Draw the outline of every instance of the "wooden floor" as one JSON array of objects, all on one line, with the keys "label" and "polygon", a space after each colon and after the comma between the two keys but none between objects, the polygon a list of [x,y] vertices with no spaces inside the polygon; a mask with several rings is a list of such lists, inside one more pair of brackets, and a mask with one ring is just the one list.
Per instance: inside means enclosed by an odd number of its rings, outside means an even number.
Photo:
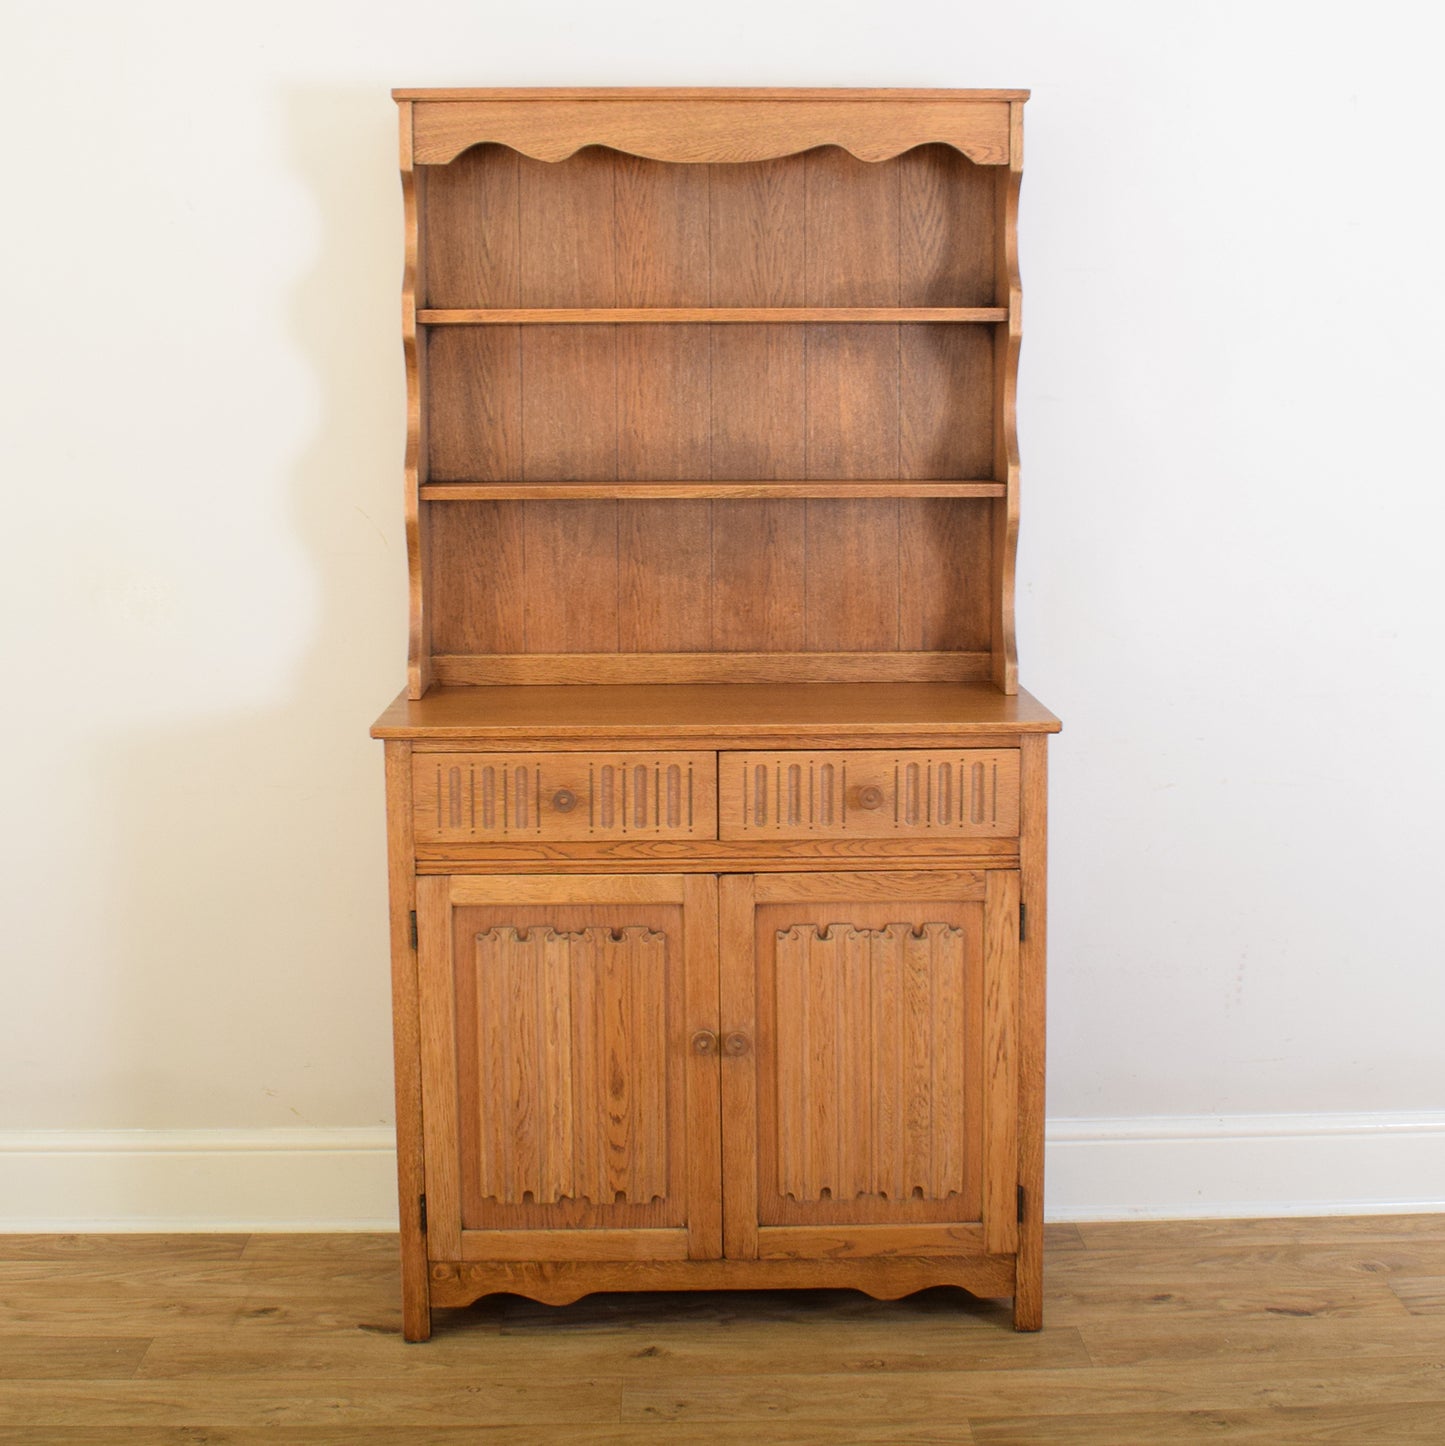
[{"label": "wooden floor", "polygon": [[1066,1226],[1050,1228],[1044,1332],[1015,1336],[1006,1306],[942,1288],[889,1304],[844,1292],[595,1297],[559,1310],[504,1296],[440,1318],[431,1343],[407,1346],[400,1338],[394,1239],[384,1236],[0,1236],[0,1444],[329,1443],[657,1443],[1110,1443],[1232,1442],[1445,1443],[1445,1215],[1341,1219]]}]

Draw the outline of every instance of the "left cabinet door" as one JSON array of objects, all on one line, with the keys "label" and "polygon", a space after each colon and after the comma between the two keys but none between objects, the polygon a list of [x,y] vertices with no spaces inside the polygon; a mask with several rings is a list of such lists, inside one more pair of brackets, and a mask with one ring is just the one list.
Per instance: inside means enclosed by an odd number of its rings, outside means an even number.
[{"label": "left cabinet door", "polygon": [[455,876],[418,878],[418,943],[428,1255],[433,1262],[714,1259],[721,1254],[717,935],[717,883],[711,875]]}]

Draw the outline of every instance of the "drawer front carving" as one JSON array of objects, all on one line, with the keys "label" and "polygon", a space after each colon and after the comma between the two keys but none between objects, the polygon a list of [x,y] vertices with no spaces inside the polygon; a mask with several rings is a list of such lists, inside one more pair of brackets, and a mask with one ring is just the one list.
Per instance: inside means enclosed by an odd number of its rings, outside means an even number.
[{"label": "drawer front carving", "polygon": [[720,837],[726,839],[950,836],[992,837],[1017,835],[1019,828],[1019,754],[1013,749],[975,749],[748,753],[720,754]]},{"label": "drawer front carving", "polygon": [[418,754],[413,760],[413,806],[418,843],[479,842],[523,839],[573,841],[643,838],[716,839],[715,755],[711,753],[513,753]]}]

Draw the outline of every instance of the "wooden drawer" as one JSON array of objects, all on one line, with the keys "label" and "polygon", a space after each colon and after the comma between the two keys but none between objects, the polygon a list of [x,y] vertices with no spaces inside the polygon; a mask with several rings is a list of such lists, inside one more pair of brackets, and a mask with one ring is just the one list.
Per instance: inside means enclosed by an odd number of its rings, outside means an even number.
[{"label": "wooden drawer", "polygon": [[719,759],[721,839],[881,838],[922,836],[983,837],[1013,836],[1019,832],[1019,753],[1013,749],[808,752],[804,751],[723,753]]},{"label": "wooden drawer", "polygon": [[467,753],[415,754],[413,762],[413,808],[418,843],[479,842],[524,839],[575,841],[649,837],[688,839],[716,839],[716,770],[714,753]]}]

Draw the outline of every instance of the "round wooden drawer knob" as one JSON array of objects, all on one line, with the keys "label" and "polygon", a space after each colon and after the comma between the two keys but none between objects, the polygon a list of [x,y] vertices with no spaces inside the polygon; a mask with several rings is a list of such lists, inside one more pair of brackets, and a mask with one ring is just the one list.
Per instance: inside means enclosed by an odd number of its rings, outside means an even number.
[{"label": "round wooden drawer knob", "polygon": [[570,790],[564,788],[557,791],[552,798],[552,807],[556,812],[565,814],[571,812],[577,805],[579,801],[577,795]]},{"label": "round wooden drawer knob", "polygon": [[691,1045],[694,1053],[700,1056],[710,1056],[716,1053],[718,1048],[718,1037],[710,1031],[701,1030],[692,1035]]},{"label": "round wooden drawer knob", "polygon": [[735,1032],[727,1035],[724,1041],[723,1048],[726,1054],[733,1057],[745,1055],[749,1049],[749,1041],[746,1035]]},{"label": "round wooden drawer knob", "polygon": [[859,789],[857,797],[858,806],[866,810],[875,810],[881,807],[884,801],[884,794],[882,789],[872,784]]}]

